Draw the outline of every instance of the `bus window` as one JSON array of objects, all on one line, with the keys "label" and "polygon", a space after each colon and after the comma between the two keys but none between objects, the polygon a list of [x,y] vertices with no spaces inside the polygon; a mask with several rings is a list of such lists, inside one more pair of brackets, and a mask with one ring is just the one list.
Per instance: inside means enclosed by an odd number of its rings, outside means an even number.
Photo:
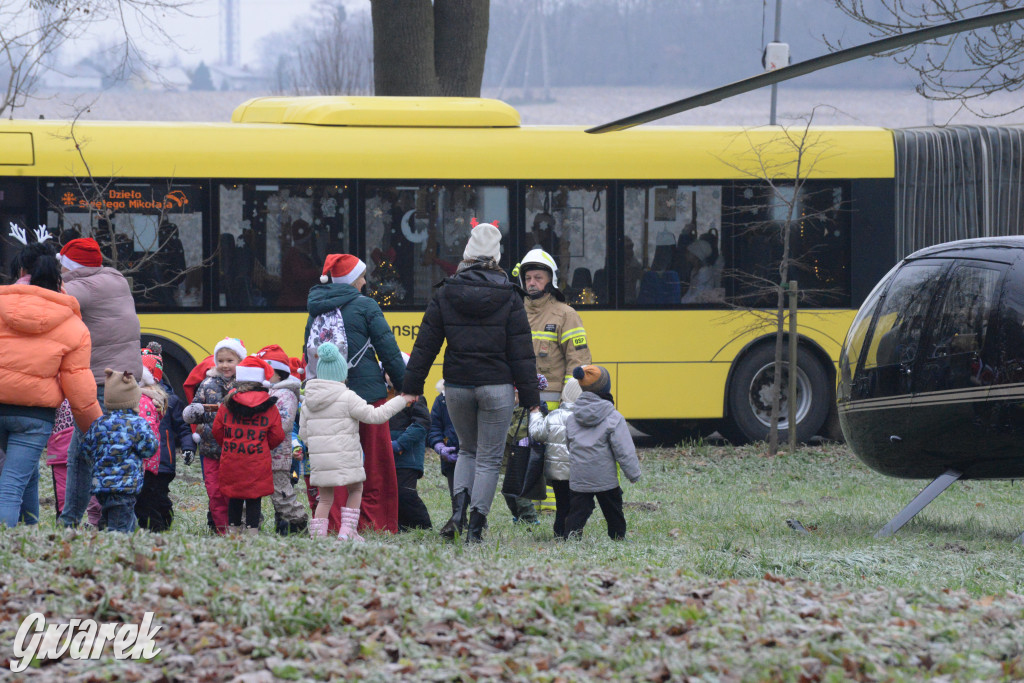
[{"label": "bus window", "polygon": [[778,282],[778,269],[783,253],[782,228],[791,217],[789,279],[797,281],[801,292],[800,307],[837,308],[850,306],[850,232],[849,191],[847,183],[804,181],[796,192],[792,185],[771,187],[766,183],[740,183],[734,189],[734,205],[729,211],[733,227],[734,295],[738,304],[751,307],[776,305],[776,292],[764,286],[765,281]]},{"label": "bus window", "polygon": [[206,200],[203,186],[197,183],[182,183],[171,181],[118,181],[105,182],[71,182],[47,183],[43,193],[46,206],[46,223],[62,244],[79,237],[92,237],[99,243],[107,266],[115,267],[123,273],[131,285],[137,309],[199,308],[203,302],[203,226]]},{"label": "bus window", "polygon": [[35,221],[34,197],[35,189],[31,183],[20,179],[2,178],[0,182],[0,225],[3,229],[0,233],[0,284],[10,284],[18,278],[18,273],[12,272],[12,261],[20,252],[23,246],[20,242],[11,237],[9,225],[13,224],[25,229],[26,237],[30,242],[34,240],[33,232],[38,227]]},{"label": "bus window", "polygon": [[285,309],[304,309],[310,288],[318,283],[327,253],[342,253],[351,250],[350,232],[351,216],[348,186],[337,182],[250,181],[245,183],[222,183],[219,188],[219,231],[217,249],[219,269],[219,307],[230,309],[272,308]]},{"label": "bus window", "polygon": [[[541,248],[551,254],[559,268],[558,288],[565,294],[567,302],[576,308],[609,304],[609,287],[607,245],[607,190],[606,186],[557,184],[531,184],[526,189],[525,237],[521,242],[524,254],[533,248]],[[517,260],[524,255],[519,253]]]},{"label": "bus window", "polygon": [[624,301],[625,305],[656,306],[719,303],[725,300],[722,278],[724,263],[720,230],[722,222],[722,185],[666,185],[626,186],[624,194]]},{"label": "bus window", "polygon": [[[509,227],[509,192],[508,187],[436,182],[428,184],[365,184],[366,253],[363,258],[367,265],[367,293],[384,308],[400,306],[425,306],[433,296],[435,283],[455,273],[466,245],[473,218],[481,222],[497,223],[503,237],[507,237]],[[503,252],[501,264],[508,267],[508,255]],[[503,248],[507,248],[507,240],[503,239]]]}]

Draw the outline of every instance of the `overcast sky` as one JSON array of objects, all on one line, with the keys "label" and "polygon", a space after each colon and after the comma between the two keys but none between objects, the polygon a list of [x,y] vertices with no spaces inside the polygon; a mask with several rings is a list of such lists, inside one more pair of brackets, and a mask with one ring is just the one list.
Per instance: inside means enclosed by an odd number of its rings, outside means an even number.
[{"label": "overcast sky", "polygon": [[[180,49],[152,46],[149,51],[160,61],[166,61],[177,52],[183,65],[195,64],[202,60],[208,63],[220,61],[220,0],[195,0],[187,10],[189,16],[168,12],[162,23],[168,32],[180,44]],[[257,48],[260,37],[287,27],[300,17],[311,13],[317,0],[237,0],[240,4],[240,35],[241,63],[250,64],[258,62]],[[105,35],[109,41],[115,34],[116,28],[112,26],[106,30],[93,32],[90,37],[68,45],[65,51],[69,58],[79,58],[95,49],[101,41],[96,35]],[[351,11],[369,10],[369,0],[344,0]]]}]

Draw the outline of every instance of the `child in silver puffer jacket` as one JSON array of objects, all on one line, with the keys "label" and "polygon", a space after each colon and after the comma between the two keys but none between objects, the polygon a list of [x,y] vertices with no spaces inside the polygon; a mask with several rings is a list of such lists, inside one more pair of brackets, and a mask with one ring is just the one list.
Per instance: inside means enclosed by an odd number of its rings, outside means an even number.
[{"label": "child in silver puffer jacket", "polygon": [[566,423],[582,390],[577,379],[571,378],[563,387],[559,407],[545,415],[538,411],[530,414],[529,433],[534,440],[545,444],[544,474],[555,495],[555,516],[553,530],[556,538],[566,538],[565,525],[570,503],[570,459],[566,436]]}]

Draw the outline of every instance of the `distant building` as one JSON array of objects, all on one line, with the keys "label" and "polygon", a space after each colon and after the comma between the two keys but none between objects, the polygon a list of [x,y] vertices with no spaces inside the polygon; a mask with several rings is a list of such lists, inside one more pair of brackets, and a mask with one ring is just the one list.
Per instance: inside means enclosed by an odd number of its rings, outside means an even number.
[{"label": "distant building", "polygon": [[139,73],[133,73],[128,76],[127,85],[129,89],[141,90],[164,91],[181,92],[189,90],[191,79],[188,73],[180,66],[158,66]]},{"label": "distant building", "polygon": [[245,66],[231,66],[220,64],[209,65],[210,74],[214,87],[219,90],[260,91],[269,89],[272,85],[268,78],[251,70]]},{"label": "distant building", "polygon": [[100,90],[104,85],[105,74],[88,59],[84,59],[72,65],[65,67],[58,67],[48,70],[42,75],[41,82],[42,87],[46,89],[63,91],[72,90]]}]

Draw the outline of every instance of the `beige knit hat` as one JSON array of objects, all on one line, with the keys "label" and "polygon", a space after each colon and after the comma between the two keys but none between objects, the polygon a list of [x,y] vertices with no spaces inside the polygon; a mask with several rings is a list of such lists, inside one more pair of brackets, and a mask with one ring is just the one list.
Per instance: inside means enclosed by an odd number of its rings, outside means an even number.
[{"label": "beige knit hat", "polygon": [[501,232],[496,226],[489,223],[479,223],[472,228],[470,236],[464,251],[463,258],[467,260],[485,258],[489,258],[499,261],[501,257]]},{"label": "beige knit hat", "polygon": [[561,398],[562,403],[575,403],[579,398],[582,392],[582,389],[578,380],[574,377],[568,380],[563,387]]},{"label": "beige knit hat", "polygon": [[141,395],[141,388],[131,372],[121,372],[106,368],[105,372],[104,405],[107,410],[118,410],[129,409],[138,412]]}]

